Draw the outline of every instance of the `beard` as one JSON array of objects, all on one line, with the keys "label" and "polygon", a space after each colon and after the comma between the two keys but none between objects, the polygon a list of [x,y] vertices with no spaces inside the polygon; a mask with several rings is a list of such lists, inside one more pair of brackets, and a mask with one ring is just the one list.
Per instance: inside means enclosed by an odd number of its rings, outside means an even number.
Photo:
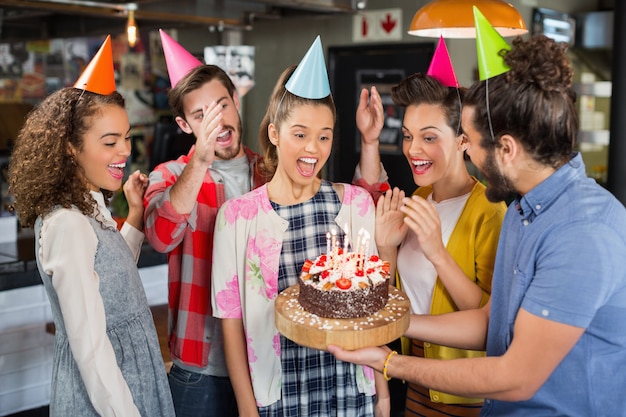
[{"label": "beard", "polygon": [[489,152],[486,157],[481,172],[485,178],[487,185],[485,193],[486,198],[491,202],[509,201],[518,194],[513,184],[502,172],[495,162],[494,152]]},{"label": "beard", "polygon": [[238,156],[242,145],[241,140],[242,125],[240,120],[236,129],[232,126],[223,126],[231,131],[233,135],[237,137],[236,143],[232,146],[228,148],[216,148],[215,154],[219,159],[224,160],[230,160]]}]

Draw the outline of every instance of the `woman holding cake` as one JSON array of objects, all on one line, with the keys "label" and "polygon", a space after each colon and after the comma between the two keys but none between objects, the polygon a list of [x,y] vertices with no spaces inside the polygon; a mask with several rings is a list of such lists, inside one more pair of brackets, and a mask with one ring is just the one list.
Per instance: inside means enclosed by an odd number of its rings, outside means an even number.
[{"label": "woman holding cake", "polygon": [[351,242],[356,241],[358,230],[366,230],[373,235],[375,210],[371,196],[361,188],[346,184],[334,184],[319,178],[320,171],[330,156],[336,115],[325,66],[319,36],[298,66],[289,68],[282,74],[272,94],[259,134],[260,143],[265,159],[265,165],[270,181],[265,185],[239,198],[229,200],[219,211],[215,233],[212,303],[214,315],[222,319],[227,365],[236,395],[240,416],[388,416],[390,407],[388,388],[382,375],[375,375],[370,369],[337,361],[330,353],[301,346],[279,334],[274,323],[274,300],[278,293],[297,283],[304,262],[325,252],[327,245],[326,234],[335,229],[341,242],[347,232]]},{"label": "woman holding cake", "polygon": [[[444,42],[441,38],[426,76],[420,73],[409,76],[392,89],[392,98],[395,104],[406,108],[403,123],[403,152],[411,168],[417,188],[412,197],[407,198],[397,188],[380,198],[377,205],[376,241],[381,258],[390,262],[392,275],[397,270],[397,282],[410,299],[412,314],[439,314],[483,306],[489,300],[493,267],[500,229],[506,208],[504,203],[490,203],[485,196],[485,186],[468,172],[464,156],[468,143],[460,127],[462,90],[458,85]],[[482,405],[482,399],[464,398],[410,384],[407,390],[406,415],[453,416],[478,416]],[[460,350],[408,339],[402,344],[405,353],[428,358],[446,359],[483,356],[484,352]],[[361,156],[361,171],[377,178],[381,160],[371,153]],[[364,151],[372,148],[363,146]]]}]

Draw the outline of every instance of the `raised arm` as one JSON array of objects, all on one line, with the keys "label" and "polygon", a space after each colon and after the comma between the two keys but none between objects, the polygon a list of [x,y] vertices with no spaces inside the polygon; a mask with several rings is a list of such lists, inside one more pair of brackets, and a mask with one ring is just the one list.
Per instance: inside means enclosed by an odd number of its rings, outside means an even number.
[{"label": "raised arm", "polygon": [[381,162],[379,151],[379,137],[384,125],[384,116],[382,100],[376,88],[377,87],[371,86],[371,93],[364,87],[361,91],[356,114],[356,123],[361,135],[361,146],[360,161],[356,168],[353,183],[366,189],[370,194],[375,202],[386,191],[390,189],[387,175]]},{"label": "raised arm", "polygon": [[381,161],[379,151],[379,137],[384,125],[384,116],[382,102],[381,98],[375,86],[371,86],[371,93],[365,88],[361,89],[356,115],[356,124],[361,136],[361,151],[359,164],[361,169],[362,177],[368,184],[375,184],[379,180],[381,173]]}]

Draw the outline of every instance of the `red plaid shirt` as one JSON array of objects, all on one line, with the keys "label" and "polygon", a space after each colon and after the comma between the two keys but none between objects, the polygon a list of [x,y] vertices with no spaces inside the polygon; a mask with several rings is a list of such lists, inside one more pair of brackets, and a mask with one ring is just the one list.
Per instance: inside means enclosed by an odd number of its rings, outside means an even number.
[{"label": "red plaid shirt", "polygon": [[[207,367],[213,328],[211,321],[216,319],[212,317],[210,290],[213,247],[213,231],[218,209],[225,201],[225,193],[223,184],[214,182],[208,170],[198,195],[196,206],[190,214],[179,214],[173,209],[170,199],[170,190],[184,169],[195,149],[193,147],[188,154],[157,166],[150,176],[150,182],[144,198],[145,214],[145,226],[144,231],[146,238],[155,250],[167,254],[168,263],[169,344],[171,356],[188,365]],[[262,185],[263,181],[257,165],[262,158],[245,146],[244,148],[252,173],[251,183],[254,188]]]}]

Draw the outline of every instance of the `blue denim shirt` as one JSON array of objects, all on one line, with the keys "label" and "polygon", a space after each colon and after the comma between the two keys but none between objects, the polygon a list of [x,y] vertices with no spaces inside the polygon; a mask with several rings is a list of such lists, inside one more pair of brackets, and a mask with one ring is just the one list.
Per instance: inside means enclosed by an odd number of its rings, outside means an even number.
[{"label": "blue denim shirt", "polygon": [[494,271],[487,349],[488,356],[499,356],[505,353],[512,341],[516,316],[520,308],[539,317],[586,329],[583,335],[531,400],[520,402],[486,401],[481,416],[624,416],[626,412],[626,289],[626,210],[622,204],[592,179],[586,177],[584,164],[580,155],[576,153],[570,161],[524,196],[514,201],[509,207],[502,227]]}]

